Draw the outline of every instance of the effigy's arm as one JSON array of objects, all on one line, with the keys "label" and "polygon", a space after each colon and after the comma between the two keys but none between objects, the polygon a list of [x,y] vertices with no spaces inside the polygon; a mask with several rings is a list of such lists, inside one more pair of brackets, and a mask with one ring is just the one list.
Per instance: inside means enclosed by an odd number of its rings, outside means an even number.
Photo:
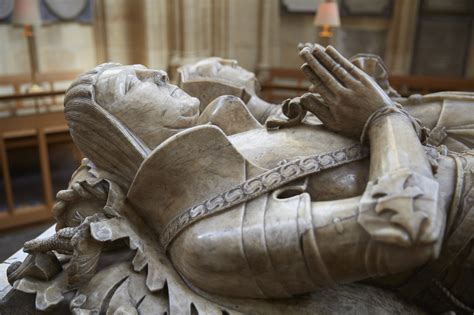
[{"label": "effigy's arm", "polygon": [[423,95],[413,95],[405,99],[397,99],[411,115],[420,120],[423,125],[429,128],[428,136],[426,142],[431,145],[435,146],[444,145],[451,151],[460,152],[466,151],[474,148],[474,117],[473,113],[474,99],[474,93],[464,92],[440,92],[438,93]]},{"label": "effigy's arm", "polygon": [[[405,248],[411,252],[402,266],[399,261],[392,265],[389,259],[385,262],[390,272],[399,269],[406,269],[418,266],[438,256],[442,239],[445,221],[445,215],[438,199],[439,195],[439,186],[437,181],[433,178],[433,174],[425,153],[411,122],[406,115],[396,112],[380,117],[371,123],[368,133],[371,150],[371,159],[369,181],[360,203],[358,222],[370,235],[374,244],[394,245],[400,248]],[[374,257],[383,254],[389,257],[391,249],[383,246],[374,251]]]},{"label": "effigy's arm", "polygon": [[373,80],[343,57],[332,46],[325,49],[320,46],[304,47],[300,54],[306,62],[301,68],[313,83],[313,89],[323,97],[325,103],[319,102],[310,96],[301,98],[301,102],[305,109],[315,113],[328,128],[370,144],[371,160],[369,182],[359,204],[356,218],[358,225],[371,237],[364,241],[355,235],[362,235],[360,230],[354,233],[354,241],[364,252],[363,263],[368,276],[390,274],[412,269],[438,256],[444,229],[445,215],[438,199],[438,184],[434,177],[418,135],[420,129],[415,120],[399,106],[395,105]]}]

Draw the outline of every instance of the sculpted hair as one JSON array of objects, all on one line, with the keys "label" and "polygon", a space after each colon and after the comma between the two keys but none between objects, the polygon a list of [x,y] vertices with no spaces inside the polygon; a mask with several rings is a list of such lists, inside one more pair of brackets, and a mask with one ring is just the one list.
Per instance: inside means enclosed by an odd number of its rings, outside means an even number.
[{"label": "sculpted hair", "polygon": [[109,173],[109,178],[111,178],[122,187],[128,187],[137,171],[140,164],[149,152],[148,148],[119,121],[109,112],[96,102],[95,95],[95,85],[101,73],[108,69],[122,65],[117,63],[108,63],[97,66],[92,70],[81,75],[73,82],[66,92],[64,103],[65,109],[65,115],[72,139],[76,145],[89,160],[100,169]]},{"label": "sculpted hair", "polygon": [[115,67],[122,65],[118,63],[104,63],[87,72],[80,75],[71,83],[70,87],[66,90],[64,102],[65,112],[74,104],[81,104],[85,106],[95,104],[100,106],[95,99],[95,84],[100,74],[106,70]]}]

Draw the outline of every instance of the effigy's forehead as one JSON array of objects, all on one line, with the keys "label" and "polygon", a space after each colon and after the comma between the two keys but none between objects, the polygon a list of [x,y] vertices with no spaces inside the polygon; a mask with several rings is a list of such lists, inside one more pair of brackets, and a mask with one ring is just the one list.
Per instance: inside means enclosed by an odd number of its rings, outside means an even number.
[{"label": "effigy's forehead", "polygon": [[101,73],[99,74],[99,78],[108,78],[116,76],[127,75],[135,75],[137,70],[147,70],[148,68],[144,66],[139,64],[134,64],[136,65],[123,65],[111,67],[106,69]]},{"label": "effigy's forehead", "polygon": [[99,74],[94,84],[95,90],[95,101],[102,106],[107,106],[107,104],[112,104],[126,94],[127,84],[131,77],[136,77],[138,70],[145,70],[149,69],[142,65],[120,65],[118,66],[109,67]]}]

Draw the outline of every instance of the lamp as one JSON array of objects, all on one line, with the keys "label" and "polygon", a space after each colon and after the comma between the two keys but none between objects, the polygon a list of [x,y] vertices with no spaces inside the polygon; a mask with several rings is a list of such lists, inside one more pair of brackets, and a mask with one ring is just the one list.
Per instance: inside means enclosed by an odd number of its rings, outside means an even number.
[{"label": "lamp", "polygon": [[37,83],[38,64],[36,50],[36,46],[34,34],[34,25],[38,25],[41,21],[39,11],[38,0],[15,0],[15,3],[12,20],[12,23],[16,25],[23,25],[24,35],[27,40],[32,81],[32,85],[29,90],[29,92],[36,92],[41,90]]},{"label": "lamp", "polygon": [[340,20],[338,6],[336,2],[331,0],[326,0],[320,4],[314,21],[314,26],[322,26],[323,28],[319,35],[326,38],[333,37],[329,27],[340,27]]}]

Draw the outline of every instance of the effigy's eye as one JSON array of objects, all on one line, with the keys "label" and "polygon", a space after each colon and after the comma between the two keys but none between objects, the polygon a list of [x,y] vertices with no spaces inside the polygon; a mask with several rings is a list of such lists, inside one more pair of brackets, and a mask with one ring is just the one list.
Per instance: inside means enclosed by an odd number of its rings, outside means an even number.
[{"label": "effigy's eye", "polygon": [[125,82],[124,94],[128,93],[140,80],[135,76],[133,75],[128,75]]},{"label": "effigy's eye", "polygon": [[159,85],[164,85],[169,82],[169,78],[167,74],[164,72],[160,71],[160,75],[156,75],[158,76],[156,77],[158,82],[156,83]]}]

